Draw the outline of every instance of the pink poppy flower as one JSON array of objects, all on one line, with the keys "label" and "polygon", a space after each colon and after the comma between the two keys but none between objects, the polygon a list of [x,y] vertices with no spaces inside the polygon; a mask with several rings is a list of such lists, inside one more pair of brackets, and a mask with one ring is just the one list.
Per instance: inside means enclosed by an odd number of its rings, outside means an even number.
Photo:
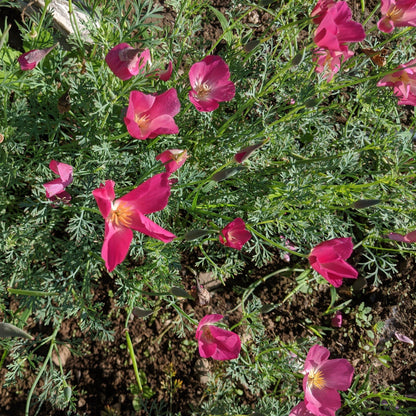
[{"label": "pink poppy flower", "polygon": [[309,351],[305,360],[304,369],[305,376],[303,380],[303,388],[305,395],[304,399],[306,407],[314,416],[335,416],[335,411],[341,407],[341,399],[337,390],[345,391],[350,387],[354,371],[352,365],[345,359],[335,359],[329,360],[330,351],[324,347],[315,344]]},{"label": "pink poppy flower", "polygon": [[240,218],[236,218],[230,223],[224,227],[219,236],[219,240],[223,245],[240,250],[241,250],[243,246],[251,237],[251,233],[247,230],[246,230],[244,221]]},{"label": "pink poppy flower", "polygon": [[395,95],[399,98],[398,105],[411,105],[416,106],[416,59],[415,59],[403,65],[399,65],[398,71],[387,75],[382,78],[377,84],[377,86],[386,86],[393,87],[393,91]]},{"label": "pink poppy flower", "polygon": [[358,271],[345,261],[345,260],[349,258],[353,250],[352,238],[336,238],[321,243],[313,248],[309,256],[309,261],[313,269],[321,275],[331,284],[335,287],[341,286],[343,278],[347,278],[356,279],[358,276]]},{"label": "pink poppy flower", "polygon": [[241,349],[241,341],[239,336],[234,332],[214,326],[213,323],[220,321],[224,317],[219,314],[210,314],[212,315],[207,315],[200,321],[196,331],[196,338],[198,341],[198,346],[201,357],[206,358],[211,357],[216,360],[229,360],[237,358]]},{"label": "pink poppy flower", "polygon": [[183,165],[188,157],[186,150],[175,149],[166,150],[166,151],[156,156],[156,160],[158,160],[165,165],[166,172],[169,176]]},{"label": "pink poppy flower", "polygon": [[362,25],[359,23],[352,20],[352,14],[350,9],[346,2],[342,1],[336,3],[330,8],[327,11],[324,17],[315,32],[314,42],[321,48],[332,50],[341,51],[343,45],[344,47],[346,43],[362,41],[365,37],[365,33]]},{"label": "pink poppy flower", "polygon": [[379,30],[386,33],[391,33],[395,27],[416,26],[416,0],[381,0],[381,10],[382,18],[377,23]]},{"label": "pink poppy flower", "polygon": [[199,62],[192,65],[189,72],[189,77],[192,89],[189,93],[189,98],[199,112],[211,112],[219,107],[218,102],[229,101],[235,96],[235,85],[230,79],[230,74],[228,65],[224,62],[222,58],[218,56],[209,55]]},{"label": "pink poppy flower", "polygon": [[415,243],[416,241],[416,230],[414,231],[413,231],[404,235],[397,233],[392,233],[388,234],[388,238],[396,241],[408,243]]},{"label": "pink poppy flower", "polygon": [[114,188],[114,181],[108,180],[98,188],[92,191],[100,211],[105,221],[105,232],[103,245],[101,255],[105,262],[106,267],[109,272],[113,271],[117,265],[121,263],[125,258],[128,252],[133,236],[132,229],[167,243],[173,240],[176,236],[158,225],[144,215],[165,209],[170,195],[170,190],[167,173],[161,173],[150,178],[140,185],[122,197],[114,201],[115,197]]},{"label": "pink poppy flower", "polygon": [[337,3],[333,0],[319,0],[315,7],[314,8],[311,13],[311,17],[313,17],[313,23],[319,25],[324,17],[325,17],[327,10],[335,5]]},{"label": "pink poppy flower", "polygon": [[71,199],[71,195],[64,189],[73,182],[73,167],[67,164],[58,162],[54,160],[52,160],[49,165],[49,167],[59,178],[44,184],[43,185],[46,191],[46,197],[52,201],[61,200],[68,204]]},{"label": "pink poppy flower", "polygon": [[312,413],[308,410],[304,401],[302,401],[292,409],[289,415],[290,416],[314,416],[313,413]]},{"label": "pink poppy flower", "polygon": [[18,61],[22,70],[30,70],[34,68],[49,52],[55,48],[58,44],[55,44],[54,46],[47,48],[39,50],[39,49],[32,50],[23,54],[19,56]]},{"label": "pink poppy flower", "polygon": [[313,55],[313,61],[317,62],[317,66],[314,70],[318,73],[323,73],[325,79],[330,82],[335,74],[340,70],[341,64],[346,61],[354,55],[354,52],[350,51],[347,46],[341,46],[341,50],[318,49],[314,50]]},{"label": "pink poppy flower", "polygon": [[127,80],[145,70],[146,65],[150,62],[150,52],[147,48],[139,55],[140,50],[132,47],[126,43],[121,43],[112,48],[106,55],[105,60],[111,70],[116,76],[122,80]]},{"label": "pink poppy flower", "polygon": [[336,311],[336,312],[332,319],[331,320],[331,326],[335,328],[340,328],[342,325],[343,319],[342,312],[340,311]]},{"label": "pink poppy flower", "polygon": [[129,104],[126,115],[124,119],[127,129],[132,137],[142,140],[149,138],[154,138],[162,134],[176,134],[180,131],[173,118],[180,110],[180,103],[178,99],[176,89],[172,88],[159,95],[150,95],[137,91],[131,91],[129,99]]},{"label": "pink poppy flower", "polygon": [[156,71],[156,75],[160,80],[164,81],[168,81],[171,77],[173,69],[172,65],[172,61],[169,61],[168,66],[166,70],[158,70]]}]

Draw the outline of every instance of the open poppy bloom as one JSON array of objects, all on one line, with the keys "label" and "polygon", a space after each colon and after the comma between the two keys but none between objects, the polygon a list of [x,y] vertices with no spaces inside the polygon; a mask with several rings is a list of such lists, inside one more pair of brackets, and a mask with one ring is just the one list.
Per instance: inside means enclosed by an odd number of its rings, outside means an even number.
[{"label": "open poppy bloom", "polygon": [[176,236],[158,225],[145,216],[146,215],[163,209],[166,207],[170,193],[170,187],[168,183],[168,177],[166,173],[161,173],[150,178],[140,185],[122,197],[114,201],[115,197],[114,188],[114,181],[108,180],[98,188],[92,191],[100,211],[105,221],[105,232],[103,245],[101,255],[105,262],[106,267],[109,272],[113,271],[117,265],[121,263],[125,258],[128,252],[133,236],[132,229],[167,243],[173,240]]},{"label": "open poppy bloom", "polygon": [[223,245],[240,250],[241,250],[243,246],[251,237],[251,233],[247,230],[246,230],[244,221],[240,218],[236,218],[230,223],[225,227],[224,227],[219,236],[219,240]]},{"label": "open poppy bloom", "polygon": [[387,75],[382,78],[377,84],[377,86],[386,86],[393,87],[393,91],[395,95],[399,98],[398,105],[411,105],[416,106],[416,59],[415,59],[403,65],[399,65],[398,71]]},{"label": "open poppy bloom", "polygon": [[353,248],[352,239],[350,238],[337,238],[326,241],[319,244],[313,248],[309,256],[309,261],[313,269],[317,271],[321,275],[331,284],[336,287],[341,286],[343,278],[349,278],[356,279],[358,276],[358,271],[345,261],[352,254]]},{"label": "open poppy bloom", "polygon": [[175,149],[166,150],[166,151],[156,156],[156,160],[158,160],[165,165],[166,172],[169,176],[183,165],[188,157],[186,150]]},{"label": "open poppy bloom", "polygon": [[230,101],[235,96],[235,85],[230,79],[230,74],[228,66],[220,56],[209,55],[199,62],[192,65],[189,72],[189,78],[192,90],[189,93],[189,98],[199,112],[209,112],[219,108],[219,102]]},{"label": "open poppy bloom", "polygon": [[136,91],[130,91],[129,104],[124,121],[128,130],[132,137],[142,140],[149,138],[154,138],[162,134],[176,134],[180,131],[173,118],[180,110],[180,103],[177,96],[176,88],[172,88],[159,95],[151,95]]},{"label": "open poppy bloom", "polygon": [[144,71],[147,64],[150,63],[150,52],[147,48],[139,55],[140,50],[132,47],[126,43],[121,43],[112,48],[106,55],[105,60],[111,70],[116,76],[122,80],[127,80],[136,75],[140,72]]},{"label": "open poppy bloom", "polygon": [[18,61],[22,70],[30,70],[34,68],[51,50],[55,48],[58,44],[55,44],[54,46],[47,48],[39,50],[39,49],[32,50],[23,54],[19,56]]},{"label": "open poppy bloom", "polygon": [[52,201],[61,200],[68,204],[71,199],[71,195],[64,189],[73,182],[73,167],[67,164],[58,162],[54,160],[52,160],[49,165],[49,167],[59,178],[44,184],[43,185],[46,191],[46,197]]},{"label": "open poppy bloom", "polygon": [[397,233],[392,233],[388,234],[388,238],[396,241],[408,243],[415,243],[416,241],[416,230],[414,231],[413,231],[404,235]]},{"label": "open poppy bloom", "polygon": [[345,359],[335,359],[329,360],[330,352],[327,348],[318,345],[314,345],[309,351],[306,358],[304,366],[304,371],[303,388],[305,395],[304,399],[307,410],[316,416],[335,416],[335,412],[341,407],[341,397],[337,390],[345,391],[350,387],[354,371],[352,365]]},{"label": "open poppy bloom", "polygon": [[386,33],[391,33],[395,27],[416,26],[416,0],[381,0],[381,10],[382,18],[377,23],[379,30]]},{"label": "open poppy bloom", "polygon": [[313,413],[312,413],[308,410],[304,401],[302,401],[292,409],[289,415],[290,416],[314,416]]},{"label": "open poppy bloom", "polygon": [[210,314],[212,315],[207,315],[200,321],[196,331],[196,338],[198,341],[198,346],[201,357],[206,358],[211,357],[216,360],[229,360],[237,358],[241,349],[241,341],[239,336],[234,332],[214,326],[213,324],[223,319],[223,315],[217,314]]}]

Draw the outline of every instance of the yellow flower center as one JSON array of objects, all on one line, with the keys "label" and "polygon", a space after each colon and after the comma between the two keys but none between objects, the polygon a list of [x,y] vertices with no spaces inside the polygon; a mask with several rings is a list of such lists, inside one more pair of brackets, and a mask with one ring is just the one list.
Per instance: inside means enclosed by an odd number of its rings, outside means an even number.
[{"label": "yellow flower center", "polygon": [[207,97],[211,92],[211,87],[206,83],[200,83],[198,82],[195,87],[196,94],[198,99],[206,99]]},{"label": "yellow flower center", "polygon": [[118,227],[122,226],[123,227],[130,228],[132,224],[133,208],[125,202],[121,201],[117,203],[112,209],[109,215],[109,219],[114,225]]},{"label": "yellow flower center", "polygon": [[309,372],[308,377],[307,384],[310,389],[315,388],[319,389],[320,390],[324,388],[326,384],[326,382],[321,371],[313,369]]}]

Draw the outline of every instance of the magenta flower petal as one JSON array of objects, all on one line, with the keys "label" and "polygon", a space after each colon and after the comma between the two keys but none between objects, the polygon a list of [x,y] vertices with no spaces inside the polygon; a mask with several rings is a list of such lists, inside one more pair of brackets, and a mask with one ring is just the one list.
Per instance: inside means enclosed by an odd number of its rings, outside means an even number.
[{"label": "magenta flower petal", "polygon": [[168,177],[166,173],[160,173],[148,179],[140,185],[119,199],[121,201],[128,203],[128,205],[134,207],[134,209],[145,215],[164,209],[167,205],[171,190],[168,181]]},{"label": "magenta flower petal", "polygon": [[350,9],[347,3],[343,1],[339,1],[329,8],[326,13],[315,32],[314,42],[321,48],[332,50],[340,51],[342,46],[350,42],[357,42],[362,41],[365,37],[365,33],[361,24],[351,20],[352,14]]},{"label": "magenta flower petal", "polygon": [[136,75],[140,72],[144,72],[147,63],[150,63],[150,52],[147,48],[139,55],[140,50],[133,48],[126,43],[121,43],[112,48],[106,55],[105,60],[111,70],[116,76],[122,80],[127,80]]},{"label": "magenta flower petal", "polygon": [[345,359],[332,359],[328,360],[321,364],[320,369],[324,378],[326,381],[326,386],[329,388],[343,391],[348,390],[351,384],[354,370],[351,364]]},{"label": "magenta flower petal", "polygon": [[38,49],[29,51],[19,56],[18,61],[22,70],[30,70],[34,68],[49,52],[57,46],[57,44],[54,45],[54,46],[47,48],[39,50]]},{"label": "magenta flower petal", "polygon": [[64,187],[61,179],[58,178],[47,183],[43,184],[44,187],[46,191],[46,197],[49,199],[54,196],[64,191]]},{"label": "magenta flower petal", "polygon": [[247,230],[246,230],[244,221],[240,218],[237,218],[234,220],[225,227],[224,227],[219,236],[219,240],[223,245],[240,250],[247,241],[251,239],[251,233]]},{"label": "magenta flower petal", "polygon": [[96,189],[92,192],[102,216],[107,219],[111,211],[112,207],[112,202],[115,198],[115,194],[114,189],[115,183],[111,180],[106,180],[105,184],[101,184],[99,188]]},{"label": "magenta flower petal", "polygon": [[138,91],[131,91],[129,99],[129,104],[124,121],[129,132],[133,137],[142,140],[156,137],[161,134],[178,134],[178,128],[173,118],[180,111],[180,103],[178,99],[176,89],[173,88],[159,95],[148,95]]},{"label": "magenta flower petal", "polygon": [[166,206],[170,193],[170,189],[166,173],[154,176],[124,196],[114,201],[114,181],[107,181],[98,188],[93,191],[93,194],[101,213],[105,220],[105,235],[102,250],[102,257],[105,261],[107,269],[110,273],[119,264],[123,261],[127,254],[133,236],[132,229],[139,231],[149,236],[160,240],[166,243],[172,241],[175,235],[164,229],[146,217],[145,214],[161,210]]},{"label": "magenta flower petal", "polygon": [[329,8],[333,7],[334,6],[336,2],[333,0],[319,0],[315,7],[314,8],[311,13],[311,17],[313,17],[313,23],[319,25],[325,16]]},{"label": "magenta flower petal", "polygon": [[215,314],[205,316],[200,322],[197,328],[196,334],[200,355],[205,358],[211,357],[217,360],[230,360],[238,357],[241,349],[241,341],[238,335],[234,332],[213,326],[212,324],[222,319],[222,315]]},{"label": "magenta flower petal", "polygon": [[212,111],[218,108],[220,102],[233,100],[235,93],[235,84],[229,79],[230,75],[228,65],[223,61],[221,57],[210,55],[205,58],[201,61],[194,64],[190,69],[189,74],[189,78],[191,86],[191,90],[189,93],[189,99],[195,106],[198,111],[205,112]]},{"label": "magenta flower petal", "polygon": [[305,403],[306,402],[302,401],[292,409],[289,415],[290,416],[314,416],[307,408]]},{"label": "magenta flower petal", "polygon": [[133,232],[129,228],[117,226],[111,222],[106,222],[104,242],[102,248],[101,255],[105,262],[108,272],[112,272],[116,266],[123,262],[128,252],[133,236]]},{"label": "magenta flower petal", "polygon": [[142,233],[151,237],[159,240],[165,243],[171,242],[177,236],[164,229],[157,224],[152,221],[140,212],[137,212],[135,216],[132,219],[131,224],[131,228]]}]

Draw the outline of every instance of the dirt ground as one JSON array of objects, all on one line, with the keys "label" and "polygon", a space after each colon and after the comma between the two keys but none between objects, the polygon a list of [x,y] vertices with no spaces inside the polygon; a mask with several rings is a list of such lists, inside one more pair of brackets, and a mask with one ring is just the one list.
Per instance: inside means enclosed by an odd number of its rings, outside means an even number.
[{"label": "dirt ground", "polygon": [[[380,277],[382,284],[376,287],[369,281],[360,290],[352,290],[349,282],[338,290],[343,301],[351,300],[349,307],[351,311],[344,319],[343,327],[337,329],[331,328],[329,315],[322,317],[331,300],[329,285],[324,285],[311,293],[298,293],[279,308],[261,316],[271,338],[278,335],[285,343],[313,335],[312,327],[326,327],[322,342],[331,352],[331,357],[343,357],[353,363],[357,373],[365,374],[371,366],[371,381],[374,386],[401,385],[401,393],[416,398],[416,357],[412,346],[397,340],[393,333],[398,332],[415,340],[416,269],[413,259],[400,259],[397,275],[392,278]],[[130,386],[136,384],[133,369],[126,347],[126,340],[124,331],[125,311],[118,309],[108,293],[117,291],[116,283],[108,275],[104,275],[95,300],[104,304],[103,314],[111,316],[114,341],[105,343],[92,340],[88,335],[81,332],[76,319],[64,322],[58,337],[65,372],[71,372],[70,382],[78,396],[77,413],[85,415],[129,415],[136,414],[133,407],[134,394],[130,391]],[[145,318],[132,318],[129,328],[140,371],[147,375],[146,387],[154,392],[153,400],[164,400],[173,412],[181,412],[186,415],[199,406],[204,397],[203,369],[194,338],[195,332],[186,331],[186,338],[177,338],[173,329],[178,315],[171,309],[165,309],[162,301],[158,315]],[[199,306],[196,301],[184,300],[181,307],[186,311],[195,311],[197,320],[209,313],[221,313],[227,316],[230,326],[238,321],[242,313],[237,310],[233,314],[227,315],[242,299],[235,291],[237,286],[244,288],[273,272],[287,266],[276,253],[274,261],[259,270],[248,262],[245,271],[213,292],[211,302],[205,306]],[[37,374],[18,380],[16,385],[0,389],[0,415],[23,415],[27,394]],[[295,285],[291,277],[274,276],[258,286],[255,292],[264,304],[280,302]],[[371,323],[384,322],[384,330],[372,341],[373,347],[369,346],[368,327],[357,325],[363,319],[359,309],[361,304],[371,309]],[[193,269],[198,256],[194,252],[183,254],[182,270],[184,287],[190,291],[196,283],[195,278],[189,271],[189,266]],[[203,36],[213,40],[220,36],[221,29],[217,22],[207,22]],[[388,369],[375,357],[382,352],[384,347],[391,358]],[[67,415],[66,411],[61,412],[44,405],[39,415]],[[224,12],[228,2],[212,1],[213,5],[218,7]],[[8,359],[0,371],[0,380],[4,380]],[[241,399],[251,405],[255,399],[248,395]],[[370,11],[379,1],[368,1],[366,5]],[[174,20],[174,15],[167,9],[166,22]],[[41,329],[45,336],[53,331],[46,327]],[[71,348],[78,339],[77,354]],[[260,16],[260,23],[267,20],[267,16]],[[178,388],[171,389],[176,379]],[[355,5],[355,13],[360,9]]]}]

